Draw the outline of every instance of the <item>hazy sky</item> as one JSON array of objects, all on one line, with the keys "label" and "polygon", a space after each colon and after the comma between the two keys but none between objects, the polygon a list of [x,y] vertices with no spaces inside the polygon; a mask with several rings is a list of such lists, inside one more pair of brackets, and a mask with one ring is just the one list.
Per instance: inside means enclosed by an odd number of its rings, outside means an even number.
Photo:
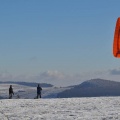
[{"label": "hazy sky", "polygon": [[114,33],[115,26],[117,18],[120,17],[120,0],[60,0],[4,0],[0,2],[0,80],[3,81],[13,80],[16,81],[23,81],[44,82],[51,83],[57,85],[61,85],[76,84],[81,82],[87,80],[94,78],[101,78],[115,80],[120,81],[120,59],[113,58],[112,52],[112,48]]}]

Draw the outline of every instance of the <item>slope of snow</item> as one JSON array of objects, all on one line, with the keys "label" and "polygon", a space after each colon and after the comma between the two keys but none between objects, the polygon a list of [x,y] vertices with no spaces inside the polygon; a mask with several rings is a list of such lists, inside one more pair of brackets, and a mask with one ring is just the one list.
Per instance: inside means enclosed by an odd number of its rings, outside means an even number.
[{"label": "slope of snow", "polygon": [[56,99],[6,99],[0,100],[0,120],[120,120],[120,97],[97,97],[93,98],[74,98]]}]

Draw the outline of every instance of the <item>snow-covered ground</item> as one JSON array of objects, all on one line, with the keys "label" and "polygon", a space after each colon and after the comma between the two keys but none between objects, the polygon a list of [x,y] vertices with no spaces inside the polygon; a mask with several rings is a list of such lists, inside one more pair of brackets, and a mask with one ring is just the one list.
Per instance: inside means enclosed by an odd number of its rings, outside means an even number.
[{"label": "snow-covered ground", "polygon": [[95,98],[74,98],[56,99],[13,99],[4,99],[0,100],[0,120],[120,120],[120,97],[97,97]]},{"label": "snow-covered ground", "polygon": [[[70,87],[62,88],[57,87],[53,87],[43,88],[42,93],[42,98],[40,99],[34,99],[36,96],[36,87],[31,87],[14,84],[13,85],[14,92],[15,94],[12,99],[8,99],[8,94],[9,84],[0,84],[0,120],[120,120],[120,97],[107,97],[79,98],[66,98],[62,99],[56,98],[58,93],[67,89],[70,89]],[[20,99],[16,99],[18,95],[20,96]]]}]

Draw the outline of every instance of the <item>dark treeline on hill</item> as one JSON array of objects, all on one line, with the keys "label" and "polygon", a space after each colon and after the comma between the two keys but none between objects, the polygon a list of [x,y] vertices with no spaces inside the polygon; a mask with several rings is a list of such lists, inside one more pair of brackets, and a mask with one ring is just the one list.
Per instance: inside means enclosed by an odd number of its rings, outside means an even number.
[{"label": "dark treeline on hill", "polygon": [[77,85],[70,89],[62,92],[60,93],[59,93],[57,97],[59,98],[63,98],[78,97],[93,97],[108,96],[120,96],[120,82],[116,82],[107,80],[99,79],[94,79],[86,81],[79,85]]},{"label": "dark treeline on hill", "polygon": [[[3,82],[0,81],[0,84],[17,84],[31,87],[37,87],[37,86],[39,83],[31,82],[15,82],[11,81]],[[40,85],[42,87],[53,87],[53,85],[45,83],[40,83]]]}]

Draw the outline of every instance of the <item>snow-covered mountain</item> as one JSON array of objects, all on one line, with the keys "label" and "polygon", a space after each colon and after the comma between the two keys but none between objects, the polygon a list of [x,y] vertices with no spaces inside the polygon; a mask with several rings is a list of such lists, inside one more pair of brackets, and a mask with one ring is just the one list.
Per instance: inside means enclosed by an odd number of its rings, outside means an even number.
[{"label": "snow-covered mountain", "polygon": [[107,80],[97,79],[94,79],[86,81],[79,85],[77,85],[74,87],[68,90],[66,90],[58,94],[58,97],[61,98],[77,97],[89,97],[104,96],[120,96],[120,82],[116,82]]},{"label": "snow-covered mountain", "polygon": [[120,97],[94,97],[90,98],[77,98],[51,99],[10,99],[0,100],[0,120],[120,120]]}]

